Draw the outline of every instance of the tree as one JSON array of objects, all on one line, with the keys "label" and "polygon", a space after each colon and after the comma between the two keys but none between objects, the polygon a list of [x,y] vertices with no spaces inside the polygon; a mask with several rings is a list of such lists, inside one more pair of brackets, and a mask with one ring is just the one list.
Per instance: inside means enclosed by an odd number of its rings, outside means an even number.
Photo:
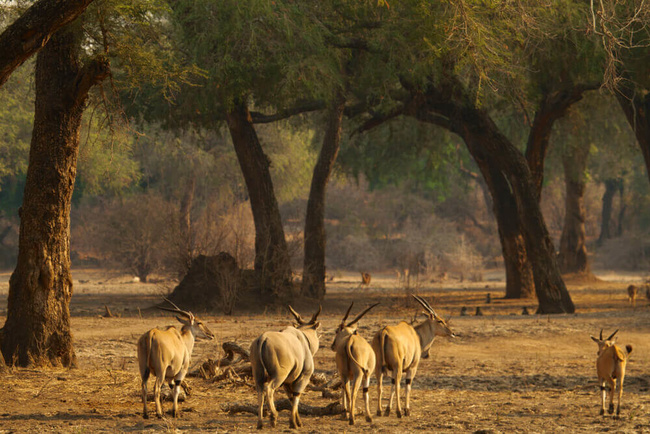
[{"label": "tree", "polygon": [[0,34],[0,87],[5,83],[13,71],[30,57],[43,48],[53,34],[59,29],[75,20],[87,7],[94,0],[40,0],[35,3],[14,22]]},{"label": "tree", "polygon": [[305,239],[302,289],[302,294],[317,298],[323,299],[325,294],[325,249],[326,241],[324,220],[325,216],[325,196],[327,183],[333,169],[340,146],[343,114],[346,100],[341,89],[327,112],[325,133],[321,150],[314,169],[306,213],[304,235]]},{"label": "tree", "polygon": [[72,29],[58,32],[38,55],[36,66],[36,108],[23,205],[20,212],[21,221],[18,262],[10,280],[7,319],[3,329],[2,351],[6,361],[20,365],[57,365],[70,366],[75,364],[69,320],[69,301],[72,294],[72,280],[70,272],[69,215],[76,170],[81,120],[90,89],[105,78],[109,71],[108,61],[102,56],[82,64],[78,58],[81,47],[81,28],[76,26]]},{"label": "tree", "polygon": [[565,213],[563,229],[560,241],[558,260],[560,269],[563,273],[577,273],[585,275],[591,274],[587,253],[585,227],[586,214],[584,204],[584,195],[586,187],[587,167],[588,157],[592,143],[589,134],[585,134],[586,122],[580,122],[579,115],[574,112],[570,118],[572,125],[571,130],[559,135],[564,138],[564,148],[562,152],[562,162],[565,184]]}]

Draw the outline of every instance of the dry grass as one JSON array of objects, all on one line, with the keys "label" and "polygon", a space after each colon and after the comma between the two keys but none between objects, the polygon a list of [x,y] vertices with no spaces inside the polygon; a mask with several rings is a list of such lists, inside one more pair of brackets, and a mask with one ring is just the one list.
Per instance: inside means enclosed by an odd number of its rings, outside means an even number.
[{"label": "dry grass", "polygon": [[[452,327],[460,338],[436,341],[429,360],[424,360],[414,381],[411,417],[399,420],[395,417],[376,417],[370,429],[380,432],[440,431],[455,432],[581,432],[607,431],[628,432],[650,431],[649,401],[650,359],[647,344],[650,333],[650,308],[644,298],[633,308],[628,303],[625,289],[629,283],[621,280],[570,285],[570,290],[578,311],[577,315],[520,316],[522,306],[534,307],[534,301],[525,302],[497,299],[503,292],[503,282],[461,283],[454,281],[424,285],[420,291],[443,316],[453,316]],[[75,289],[72,305],[74,339],[79,365],[78,369],[13,369],[2,381],[3,398],[0,407],[0,432],[65,432],[182,431],[195,432],[254,431],[257,418],[250,414],[228,415],[220,407],[229,402],[253,403],[256,399],[251,387],[231,382],[213,382],[191,377],[192,396],[180,404],[181,419],[143,420],[135,352],[137,337],[152,326],[173,324],[173,317],[140,312],[160,298],[156,286],[133,283],[127,278],[108,278],[99,272],[76,271]],[[361,321],[360,333],[368,338],[381,325],[412,318],[418,310],[396,288],[395,278],[374,273],[369,291],[355,291],[359,278],[354,274],[340,276],[329,287],[323,310],[323,331],[316,370],[335,375],[333,353],[329,350],[335,326],[352,299],[360,306],[375,300],[383,302]],[[596,345],[588,338],[602,328],[607,332],[620,328],[619,341],[635,346],[628,365],[621,420],[598,416],[599,402],[595,372]],[[210,328],[219,336],[217,341],[197,341],[192,364],[221,357],[221,342],[234,340],[246,347],[264,329],[278,330],[291,320],[281,308],[259,309],[259,313],[236,312],[233,316],[207,315]],[[302,417],[307,432],[365,432],[370,427],[361,417],[354,428],[339,417]],[[325,406],[333,401],[316,392],[307,392],[301,401],[312,406]],[[4,322],[8,275],[0,275],[0,322]],[[480,305],[486,316],[458,317],[462,305],[472,312]],[[288,430],[288,412],[281,412],[277,430]],[[304,301],[295,306],[300,311],[311,312],[314,302]],[[105,304],[119,317],[102,319]],[[376,407],[376,386],[371,383],[371,406]],[[487,292],[492,293],[493,303],[485,304]]]}]

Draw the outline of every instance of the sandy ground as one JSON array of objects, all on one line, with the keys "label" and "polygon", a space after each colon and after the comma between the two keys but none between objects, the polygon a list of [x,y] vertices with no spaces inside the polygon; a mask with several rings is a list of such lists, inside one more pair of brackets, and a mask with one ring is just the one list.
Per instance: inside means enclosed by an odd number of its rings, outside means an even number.
[{"label": "sandy ground", "polygon": [[[429,359],[423,360],[413,385],[411,417],[375,417],[371,425],[360,416],[353,428],[338,416],[303,416],[303,432],[483,432],[650,432],[650,356],[649,352],[650,308],[644,296],[632,307],[627,301],[625,287],[639,275],[617,278],[610,272],[604,282],[568,285],[578,313],[573,315],[520,316],[523,305],[534,311],[535,301],[502,301],[504,284],[498,274],[481,283],[463,283],[456,281],[422,285],[418,292],[427,298],[440,314],[451,317],[451,325],[458,338],[436,340]],[[196,377],[187,379],[193,392],[180,406],[182,417],[143,420],[135,342],[141,334],[152,327],[174,324],[172,316],[144,311],[174,284],[136,284],[128,277],[90,270],[74,270],[75,292],[71,305],[73,330],[78,364],[76,369],[14,369],[3,378],[0,388],[0,432],[222,432],[255,430],[256,416],[247,413],[229,414],[221,406],[234,402],[255,404],[257,398],[251,386],[227,381],[213,382]],[[369,339],[379,326],[412,319],[418,310],[389,274],[374,277],[369,290],[357,290],[357,275],[340,275],[331,283],[323,306],[321,347],[316,356],[317,372],[335,376],[335,365],[330,347],[334,329],[351,300],[360,308],[377,299],[383,303],[361,321],[360,333]],[[602,327],[607,334],[619,327],[619,343],[635,347],[628,364],[621,420],[598,416],[600,401],[595,372],[596,346],[588,336],[597,335]],[[220,314],[200,315],[218,337],[216,341],[198,341],[193,353],[193,366],[205,359],[222,357],[221,342],[234,340],[245,347],[264,330],[278,330],[290,323],[290,316],[281,308],[259,309],[259,313],[238,313],[229,318]],[[0,274],[0,322],[5,322],[8,273]],[[312,406],[325,406],[333,400],[322,398],[320,392],[307,391],[301,401]],[[297,302],[296,309],[308,316],[316,306],[312,301]],[[288,431],[288,412],[281,411],[277,428],[269,431]],[[481,305],[485,316],[458,316],[463,305],[472,313]],[[373,415],[376,408],[376,382],[372,381],[370,395]],[[106,304],[118,318],[102,318]],[[492,293],[492,303],[485,304],[487,292]],[[385,384],[385,399],[390,388]]]}]

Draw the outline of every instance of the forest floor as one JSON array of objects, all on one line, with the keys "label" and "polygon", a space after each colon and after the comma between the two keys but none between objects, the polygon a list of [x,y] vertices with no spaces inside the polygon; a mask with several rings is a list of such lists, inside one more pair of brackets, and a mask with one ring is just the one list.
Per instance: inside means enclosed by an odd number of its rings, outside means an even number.
[{"label": "forest floor", "polygon": [[[552,316],[520,315],[524,306],[534,313],[535,300],[503,300],[504,282],[499,273],[485,282],[472,283],[455,281],[422,284],[417,292],[427,298],[439,314],[450,317],[457,339],[436,339],[429,358],[421,362],[413,387],[410,418],[376,417],[376,382],[371,382],[370,397],[374,421],[369,425],[361,415],[352,428],[339,416],[302,416],[304,432],[483,432],[650,432],[650,306],[642,293],[634,306],[629,305],[625,288],[632,281],[641,282],[641,276],[602,273],[600,282],[567,282],[578,313]],[[193,393],[180,405],[181,418],[143,419],[135,342],[149,328],[176,323],[171,315],[145,310],[171,289],[174,283],[144,284],[99,270],[73,270],[75,293],[71,302],[72,324],[78,367],[74,369],[14,369],[2,377],[0,388],[0,432],[206,432],[255,431],[256,416],[249,413],[229,414],[222,409],[228,403],[256,404],[256,396],[250,380],[213,382],[196,376],[187,379]],[[328,293],[323,304],[321,346],[316,356],[317,372],[336,376],[331,343],[334,329],[351,301],[356,301],[355,313],[374,300],[383,303],[361,320],[360,333],[369,339],[380,326],[412,319],[420,309],[399,288],[393,275],[374,276],[369,289],[358,289],[358,274],[340,274],[328,286]],[[193,354],[192,367],[209,358],[220,359],[222,342],[235,341],[245,348],[264,330],[279,330],[290,323],[290,317],[283,308],[264,309],[260,307],[252,312],[237,312],[232,317],[218,314],[201,315],[218,339],[197,341]],[[629,358],[620,420],[599,416],[600,401],[595,369],[596,345],[588,336],[597,335],[602,327],[607,335],[618,329],[619,344],[633,344],[634,350]],[[9,272],[0,274],[0,324],[5,322]],[[322,408],[335,400],[321,397],[321,392],[307,391],[300,402]],[[317,304],[307,299],[293,306],[305,316],[311,315]],[[288,411],[281,411],[276,430],[264,426],[271,431],[288,431]],[[477,306],[483,308],[484,316],[472,316]],[[462,306],[466,306],[470,316],[458,316]],[[104,318],[106,305],[116,317]],[[385,379],[384,400],[389,392],[389,384]],[[493,302],[486,304],[486,293],[490,292]],[[164,402],[165,412],[171,408],[171,402]],[[361,398],[356,405],[361,412]]]}]

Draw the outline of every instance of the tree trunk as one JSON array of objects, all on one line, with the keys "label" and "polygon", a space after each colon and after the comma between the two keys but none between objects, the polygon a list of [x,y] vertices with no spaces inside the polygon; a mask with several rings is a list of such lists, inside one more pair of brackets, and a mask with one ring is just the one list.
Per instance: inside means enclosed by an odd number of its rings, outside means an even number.
[{"label": "tree trunk", "polygon": [[502,249],[506,274],[506,293],[505,298],[516,299],[534,297],[535,289],[532,267],[528,257],[525,242],[518,218],[516,201],[510,189],[509,184],[502,172],[496,169],[496,163],[490,160],[490,156],[476,152],[472,154],[477,163],[492,197],[493,210],[497,223]]},{"label": "tree trunk", "polygon": [[326,189],[340,146],[341,129],[343,113],[345,106],[345,98],[340,91],[328,112],[326,129],[322,147],[313,174],[307,208],[304,233],[304,260],[302,284],[301,291],[303,295],[323,299],[325,295],[325,255],[326,239],[324,222]]},{"label": "tree trunk", "polygon": [[[431,86],[425,95],[427,110],[436,115],[439,123],[460,135],[464,140],[471,154],[480,165],[482,160],[490,165],[490,172],[503,177],[505,188],[512,196],[512,214],[518,223],[524,240],[529,262],[532,268],[535,290],[539,304],[537,313],[573,313],[575,308],[560,274],[555,255],[555,250],[539,207],[538,196],[532,174],[524,155],[504,136],[486,112],[475,107],[472,98],[465,95],[463,86],[452,78],[448,82],[437,87]],[[493,191],[501,191],[495,187]]]},{"label": "tree trunk", "polygon": [[240,166],[245,180],[253,214],[256,233],[255,244],[255,270],[259,274],[261,289],[280,299],[293,299],[290,259],[278,205],[274,190],[270,172],[270,161],[264,153],[253,125],[248,108],[245,102],[238,102],[231,111],[227,113],[227,122]]},{"label": "tree trunk", "polygon": [[191,211],[194,199],[196,182],[196,175],[190,175],[190,179],[186,182],[185,190],[181,199],[179,209],[179,245],[181,262],[179,272],[180,277],[184,276],[189,269],[194,258],[194,234],[192,233],[191,216]]},{"label": "tree trunk", "polygon": [[626,206],[624,195],[624,190],[625,186],[622,178],[619,187],[619,211],[617,225],[616,236],[620,238],[623,234],[624,226],[624,220],[625,216]]},{"label": "tree trunk", "polygon": [[605,192],[602,198],[601,225],[601,229],[599,237],[596,245],[601,246],[605,240],[613,238],[611,218],[613,210],[613,199],[618,189],[618,185],[621,180],[619,179],[608,179],[604,181],[605,187]]},{"label": "tree trunk", "polygon": [[597,89],[599,85],[595,83],[584,85],[576,85],[564,90],[559,90],[546,92],[541,99],[538,107],[529,133],[526,151],[525,155],[532,175],[538,200],[541,200],[541,195],[544,176],[544,164],[554,123],[566,114],[569,107],[573,104],[581,100],[585,91]]},{"label": "tree trunk", "polygon": [[563,230],[560,242],[560,248],[558,260],[561,272],[566,273],[590,273],[586,244],[585,226],[586,214],[584,204],[585,181],[584,174],[586,167],[589,150],[589,144],[581,144],[571,149],[565,151],[562,158],[565,180],[566,195],[565,202],[565,216]]},{"label": "tree trunk", "polygon": [[631,82],[623,81],[615,93],[618,101],[630,125],[635,133],[636,138],[643,155],[648,177],[650,180],[650,93],[635,87]]},{"label": "tree trunk", "polygon": [[20,366],[37,365],[74,365],[75,359],[70,328],[69,302],[72,294],[72,280],[70,271],[69,238],[70,207],[76,173],[80,126],[89,89],[108,75],[108,62],[103,59],[94,60],[82,68],[77,59],[77,54],[80,49],[80,25],[73,30],[59,31],[38,55],[35,74],[36,98],[34,123],[23,203],[20,213],[21,220],[17,266],[10,279],[7,318],[3,331],[2,351],[6,361]]},{"label": "tree trunk", "polygon": [[34,54],[43,48],[53,34],[60,28],[71,22],[81,14],[93,0],[38,0],[13,23],[0,34],[0,87],[4,84],[14,70]]}]

